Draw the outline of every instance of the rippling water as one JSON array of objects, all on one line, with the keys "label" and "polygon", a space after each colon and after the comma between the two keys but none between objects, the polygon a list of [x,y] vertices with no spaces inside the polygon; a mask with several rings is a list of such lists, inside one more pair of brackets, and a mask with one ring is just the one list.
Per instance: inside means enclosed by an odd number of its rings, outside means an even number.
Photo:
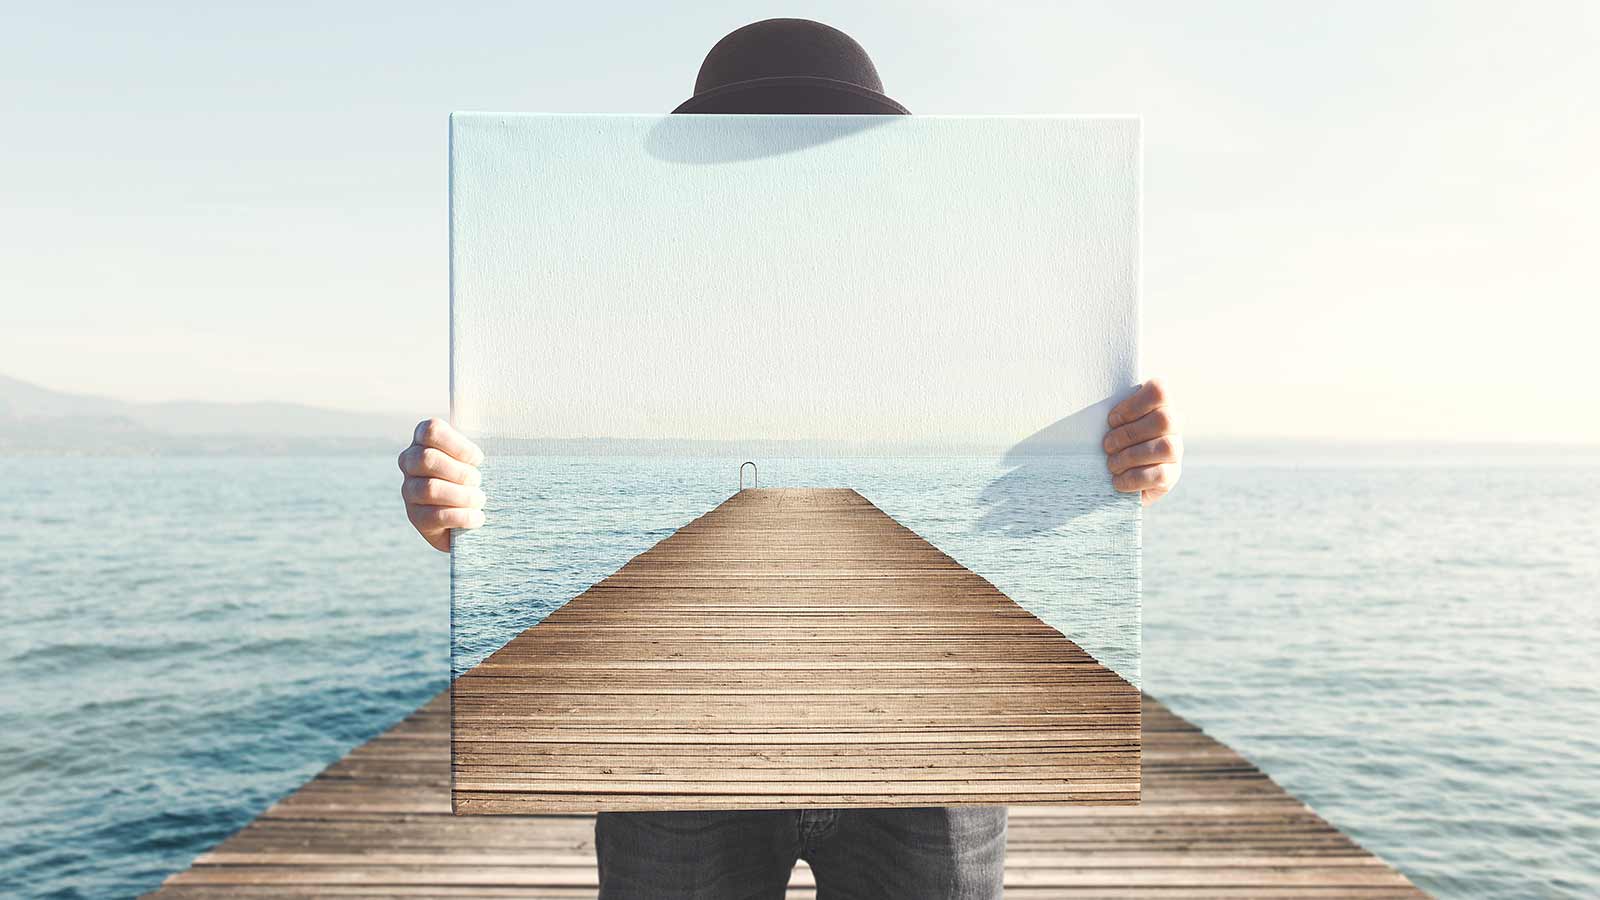
[{"label": "rippling water", "polygon": [[1187,466],[1182,486],[1146,517],[1145,656],[1148,691],[1240,751],[1326,817],[1441,897],[1600,897],[1600,458],[1348,460],[1235,459]]},{"label": "rippling water", "polygon": [[5,616],[0,668],[0,896],[125,897],[152,887],[326,765],[445,686],[448,661],[448,564],[407,532],[392,459],[9,459],[28,473],[0,483],[0,615]]},{"label": "rippling water", "polygon": [[[1593,896],[1600,894],[1600,555],[1600,460],[1353,460],[1192,459],[1180,491],[1144,515],[1144,679],[1148,690],[1244,753],[1345,830],[1442,897]],[[13,477],[0,482],[0,777],[0,894],[119,898],[151,888],[348,750],[443,688],[448,667],[448,562],[407,531],[391,458],[375,459],[13,459]],[[1025,510],[1000,503],[1001,522],[1026,532],[1033,522]],[[924,534],[962,560],[963,552],[929,520]],[[862,491],[905,521],[927,514]],[[762,483],[781,484],[777,461]]]}]

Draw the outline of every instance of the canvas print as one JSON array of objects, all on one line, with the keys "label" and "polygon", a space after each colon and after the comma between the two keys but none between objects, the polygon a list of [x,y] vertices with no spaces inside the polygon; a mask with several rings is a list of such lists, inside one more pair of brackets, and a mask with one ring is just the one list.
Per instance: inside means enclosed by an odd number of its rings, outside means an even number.
[{"label": "canvas print", "polygon": [[452,421],[484,449],[485,527],[455,534],[452,563],[452,798],[457,813],[1131,803],[1140,798],[1139,496],[1113,491],[1100,444],[1108,410],[1138,384],[1139,124],[1125,117],[624,116],[457,114],[451,121]]}]

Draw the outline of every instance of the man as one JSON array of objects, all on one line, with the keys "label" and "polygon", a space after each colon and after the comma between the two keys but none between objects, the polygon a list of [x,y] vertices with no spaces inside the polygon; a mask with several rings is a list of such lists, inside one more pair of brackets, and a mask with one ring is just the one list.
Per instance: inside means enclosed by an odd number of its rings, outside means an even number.
[{"label": "man", "polygon": [[[603,900],[650,898],[782,898],[795,860],[806,858],[817,880],[819,900],[902,898],[913,900],[998,897],[1003,883],[1006,819],[1004,806],[925,809],[768,810],[600,814],[595,826]],[[910,114],[903,106],[883,94],[879,76],[865,51],[845,34],[820,23],[794,19],[772,19],[746,26],[724,37],[708,54],[699,72],[694,93],[675,113]],[[451,528],[475,528],[483,523],[484,493],[478,488],[481,451],[441,419],[419,423],[411,446],[399,456],[408,518],[425,539],[438,550],[449,550]],[[1116,490],[1140,492],[1147,505],[1169,492],[1179,479],[1182,448],[1164,387],[1150,380],[1110,413],[1104,447]]]}]

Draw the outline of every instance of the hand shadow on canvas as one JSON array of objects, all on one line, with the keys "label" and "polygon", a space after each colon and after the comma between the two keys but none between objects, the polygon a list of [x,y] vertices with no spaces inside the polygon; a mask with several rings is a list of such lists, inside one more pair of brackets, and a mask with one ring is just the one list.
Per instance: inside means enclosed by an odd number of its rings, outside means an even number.
[{"label": "hand shadow on canvas", "polygon": [[1108,428],[1106,417],[1119,398],[1113,395],[1057,421],[1017,443],[1003,454],[1003,464],[1010,469],[984,487],[978,497],[983,510],[975,527],[980,531],[998,532],[1010,536],[1030,536],[1057,528],[1084,516],[1122,503],[1137,502],[1137,495],[1121,495],[1112,491],[1101,442]]}]

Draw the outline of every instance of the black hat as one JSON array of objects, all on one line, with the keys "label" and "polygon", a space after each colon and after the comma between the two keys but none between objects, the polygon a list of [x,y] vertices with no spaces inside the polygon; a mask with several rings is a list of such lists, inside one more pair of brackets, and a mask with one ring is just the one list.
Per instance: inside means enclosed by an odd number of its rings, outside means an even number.
[{"label": "black hat", "polygon": [[883,93],[881,81],[868,53],[847,34],[821,23],[804,19],[774,18],[744,26],[723,37],[708,53],[698,73],[694,96],[677,107],[673,113],[761,114],[909,115],[909,110]]}]

